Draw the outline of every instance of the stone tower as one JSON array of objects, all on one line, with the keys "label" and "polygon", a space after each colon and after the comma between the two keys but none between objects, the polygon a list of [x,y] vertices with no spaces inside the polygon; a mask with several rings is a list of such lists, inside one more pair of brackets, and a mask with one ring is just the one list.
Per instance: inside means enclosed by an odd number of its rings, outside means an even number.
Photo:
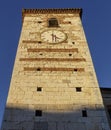
[{"label": "stone tower", "polygon": [[90,54],[81,21],[82,9],[24,9],[22,13],[23,18],[23,22],[22,29],[17,52],[8,96],[4,117],[2,126],[2,130],[110,130],[107,120],[98,84]]}]

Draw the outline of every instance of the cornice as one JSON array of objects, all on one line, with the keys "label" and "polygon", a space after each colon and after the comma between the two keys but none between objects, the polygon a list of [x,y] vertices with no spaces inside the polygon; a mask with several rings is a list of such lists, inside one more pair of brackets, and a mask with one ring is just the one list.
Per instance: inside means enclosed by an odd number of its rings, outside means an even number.
[{"label": "cornice", "polygon": [[71,13],[79,14],[81,18],[82,14],[82,9],[80,8],[50,8],[48,9],[22,9],[22,16],[24,19],[24,15],[27,14],[48,14],[46,13],[51,14],[49,13],[60,14],[70,13],[73,14]]}]

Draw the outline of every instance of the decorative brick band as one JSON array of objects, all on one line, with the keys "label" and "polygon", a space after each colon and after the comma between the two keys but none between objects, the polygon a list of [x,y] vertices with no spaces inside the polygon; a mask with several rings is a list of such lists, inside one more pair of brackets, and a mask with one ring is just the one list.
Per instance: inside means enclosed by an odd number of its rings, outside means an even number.
[{"label": "decorative brick band", "polygon": [[78,8],[50,8],[48,9],[23,9],[22,11],[22,15],[27,14],[32,14],[43,13],[41,14],[48,13],[56,13],[54,14],[59,13],[77,13],[81,15],[82,11],[82,9]]},{"label": "decorative brick band", "polygon": [[66,22],[62,22],[62,24],[71,24],[71,22],[69,21],[64,21]]},{"label": "decorative brick band", "polygon": [[[42,41],[32,40],[22,40],[22,43],[35,43],[42,44]],[[67,43],[67,41],[64,41],[64,43]]]},{"label": "decorative brick band", "polygon": [[87,61],[83,58],[20,58],[20,61],[32,61],[30,62],[35,61],[55,61],[59,62],[70,61],[75,61],[73,62],[77,61],[75,62]]},{"label": "decorative brick band", "polygon": [[36,48],[32,49],[27,49],[28,52],[43,52],[41,51],[48,52],[78,52],[78,48],[68,49],[61,49],[63,48],[59,49],[55,49],[45,48]]},{"label": "decorative brick band", "polygon": [[32,40],[24,40],[21,42],[26,43],[38,43],[40,41]]},{"label": "decorative brick band", "polygon": [[46,68],[48,67],[43,68],[37,67],[39,68],[31,67],[24,67],[24,71],[71,71],[80,72],[84,72],[84,68]]}]

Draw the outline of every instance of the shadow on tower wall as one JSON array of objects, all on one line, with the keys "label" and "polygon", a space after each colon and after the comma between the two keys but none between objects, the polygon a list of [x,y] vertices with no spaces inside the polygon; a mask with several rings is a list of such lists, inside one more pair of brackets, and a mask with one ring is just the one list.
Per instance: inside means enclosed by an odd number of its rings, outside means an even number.
[{"label": "shadow on tower wall", "polygon": [[21,106],[22,107],[11,107],[11,106],[6,108],[5,111],[4,117],[1,130],[110,130],[109,126],[108,128],[108,123],[106,118],[106,114],[104,110],[101,106],[97,105],[96,106],[94,109],[93,107],[91,108],[79,107],[73,108],[69,106],[69,107],[64,105],[64,109],[62,105],[54,106],[53,104],[53,110],[51,107],[52,105],[39,105],[41,104],[34,106],[33,105],[31,106],[26,105],[25,107]]}]

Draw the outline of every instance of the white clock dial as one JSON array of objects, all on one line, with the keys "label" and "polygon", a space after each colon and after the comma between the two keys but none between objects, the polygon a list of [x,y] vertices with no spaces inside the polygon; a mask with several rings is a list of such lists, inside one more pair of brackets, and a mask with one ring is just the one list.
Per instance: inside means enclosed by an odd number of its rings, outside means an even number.
[{"label": "white clock dial", "polygon": [[48,30],[41,33],[41,39],[43,42],[52,43],[60,43],[64,41],[65,39],[66,41],[66,34],[61,31],[55,30]]}]

